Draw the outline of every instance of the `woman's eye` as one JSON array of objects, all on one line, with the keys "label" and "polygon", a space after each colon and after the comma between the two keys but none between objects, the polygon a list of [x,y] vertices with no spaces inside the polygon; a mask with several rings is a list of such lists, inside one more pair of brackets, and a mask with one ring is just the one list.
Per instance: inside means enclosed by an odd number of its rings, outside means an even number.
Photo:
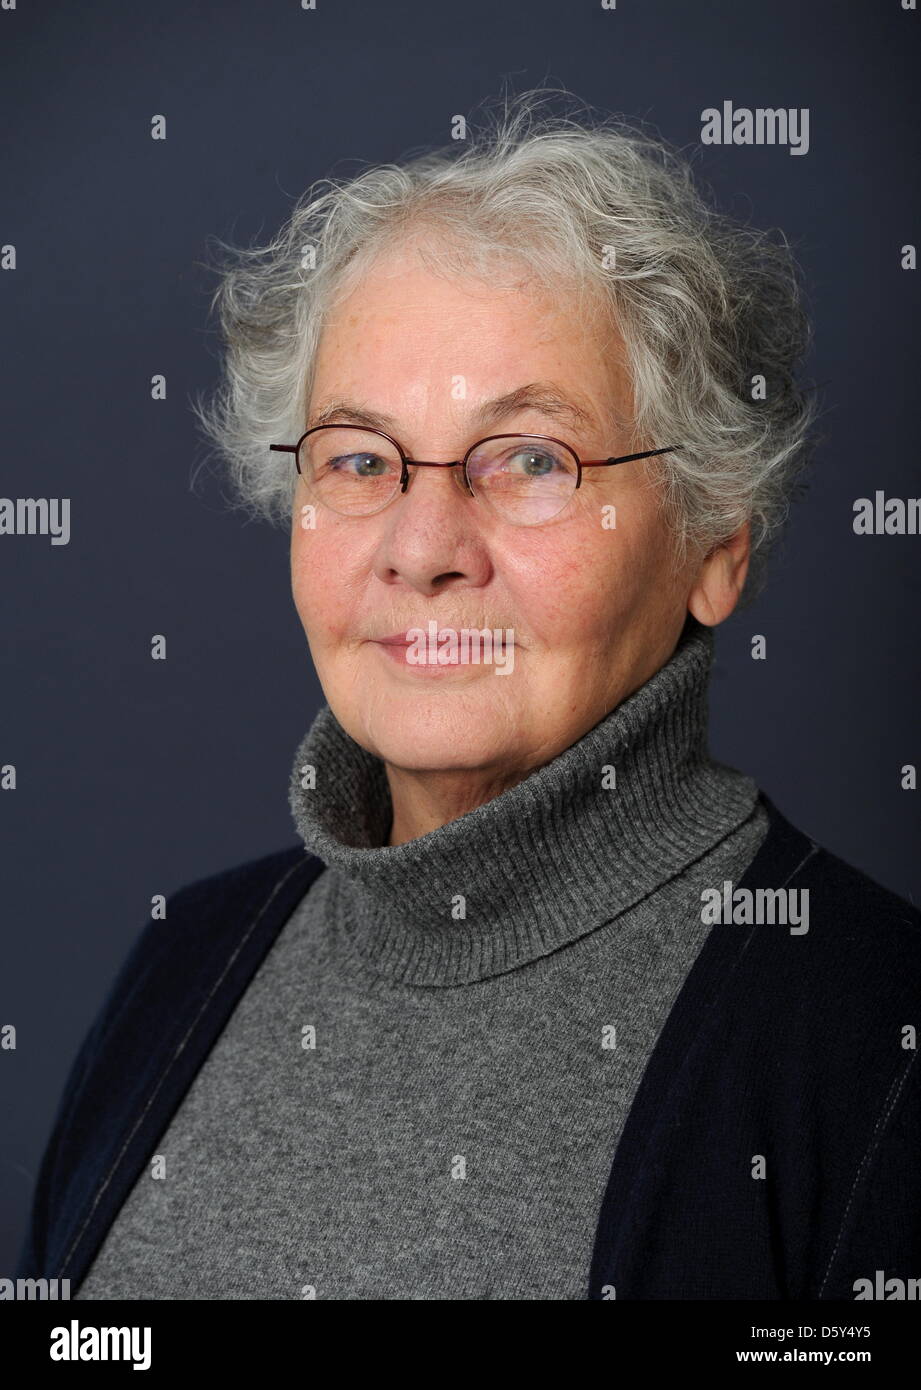
[{"label": "woman's eye", "polygon": [[332,457],[328,462],[326,467],[330,471],[348,473],[358,477],[378,477],[387,471],[388,466],[387,461],[376,455],[364,453]]},{"label": "woman's eye", "polygon": [[551,455],[531,450],[520,450],[511,456],[510,462],[512,466],[509,471],[519,472],[532,477],[544,476],[556,467],[556,461]]}]

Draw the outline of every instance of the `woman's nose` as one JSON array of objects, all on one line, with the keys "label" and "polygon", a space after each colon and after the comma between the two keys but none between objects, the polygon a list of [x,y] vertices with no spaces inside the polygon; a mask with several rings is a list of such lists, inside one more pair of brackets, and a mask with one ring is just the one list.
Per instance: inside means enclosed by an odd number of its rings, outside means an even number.
[{"label": "woman's nose", "polygon": [[407,471],[408,475],[407,492],[413,484],[413,479],[420,473],[445,474],[449,473],[459,490],[466,496],[473,496],[472,491],[468,486],[465,470],[462,462],[441,464],[424,461],[407,460]]}]

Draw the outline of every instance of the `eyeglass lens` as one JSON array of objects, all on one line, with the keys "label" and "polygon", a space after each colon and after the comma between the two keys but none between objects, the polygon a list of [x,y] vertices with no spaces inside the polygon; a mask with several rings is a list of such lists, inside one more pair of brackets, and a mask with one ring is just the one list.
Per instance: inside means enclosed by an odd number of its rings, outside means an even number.
[{"label": "eyeglass lens", "polygon": [[[522,435],[488,439],[476,447],[468,459],[467,474],[474,496],[487,503],[502,519],[517,525],[538,524],[555,516],[568,502],[576,487],[578,475],[576,457],[564,446],[536,436]],[[399,451],[384,438],[353,425],[317,430],[301,442],[298,465],[308,489],[317,501],[342,515],[370,515],[384,508],[399,492],[402,468]]]}]

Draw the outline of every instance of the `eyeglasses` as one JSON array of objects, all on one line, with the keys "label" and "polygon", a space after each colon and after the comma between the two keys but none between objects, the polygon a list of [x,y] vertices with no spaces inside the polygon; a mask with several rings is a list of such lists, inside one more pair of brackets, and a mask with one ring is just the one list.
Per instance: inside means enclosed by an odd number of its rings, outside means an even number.
[{"label": "eyeglasses", "polygon": [[528,434],[499,434],[475,443],[461,460],[443,463],[410,459],[396,440],[379,430],[357,426],[329,424],[308,429],[296,445],[270,444],[270,450],[294,454],[298,471],[312,499],[342,516],[370,516],[382,510],[400,493],[406,493],[410,480],[409,467],[461,468],[454,476],[470,495],[485,502],[503,521],[516,525],[537,525],[550,520],[561,512],[581,484],[584,468],[607,467],[674,451],[675,446],[597,460],[581,460],[572,447],[553,437]]}]

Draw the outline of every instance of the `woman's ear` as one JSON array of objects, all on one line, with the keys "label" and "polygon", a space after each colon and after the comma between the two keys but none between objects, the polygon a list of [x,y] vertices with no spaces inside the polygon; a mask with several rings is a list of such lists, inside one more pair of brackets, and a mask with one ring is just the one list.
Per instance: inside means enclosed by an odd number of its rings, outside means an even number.
[{"label": "woman's ear", "polygon": [[742,590],[748,570],[751,550],[750,524],[746,521],[729,540],[714,548],[704,560],[688,599],[688,608],[697,620],[707,626],[716,626],[727,618],[735,608]]}]

